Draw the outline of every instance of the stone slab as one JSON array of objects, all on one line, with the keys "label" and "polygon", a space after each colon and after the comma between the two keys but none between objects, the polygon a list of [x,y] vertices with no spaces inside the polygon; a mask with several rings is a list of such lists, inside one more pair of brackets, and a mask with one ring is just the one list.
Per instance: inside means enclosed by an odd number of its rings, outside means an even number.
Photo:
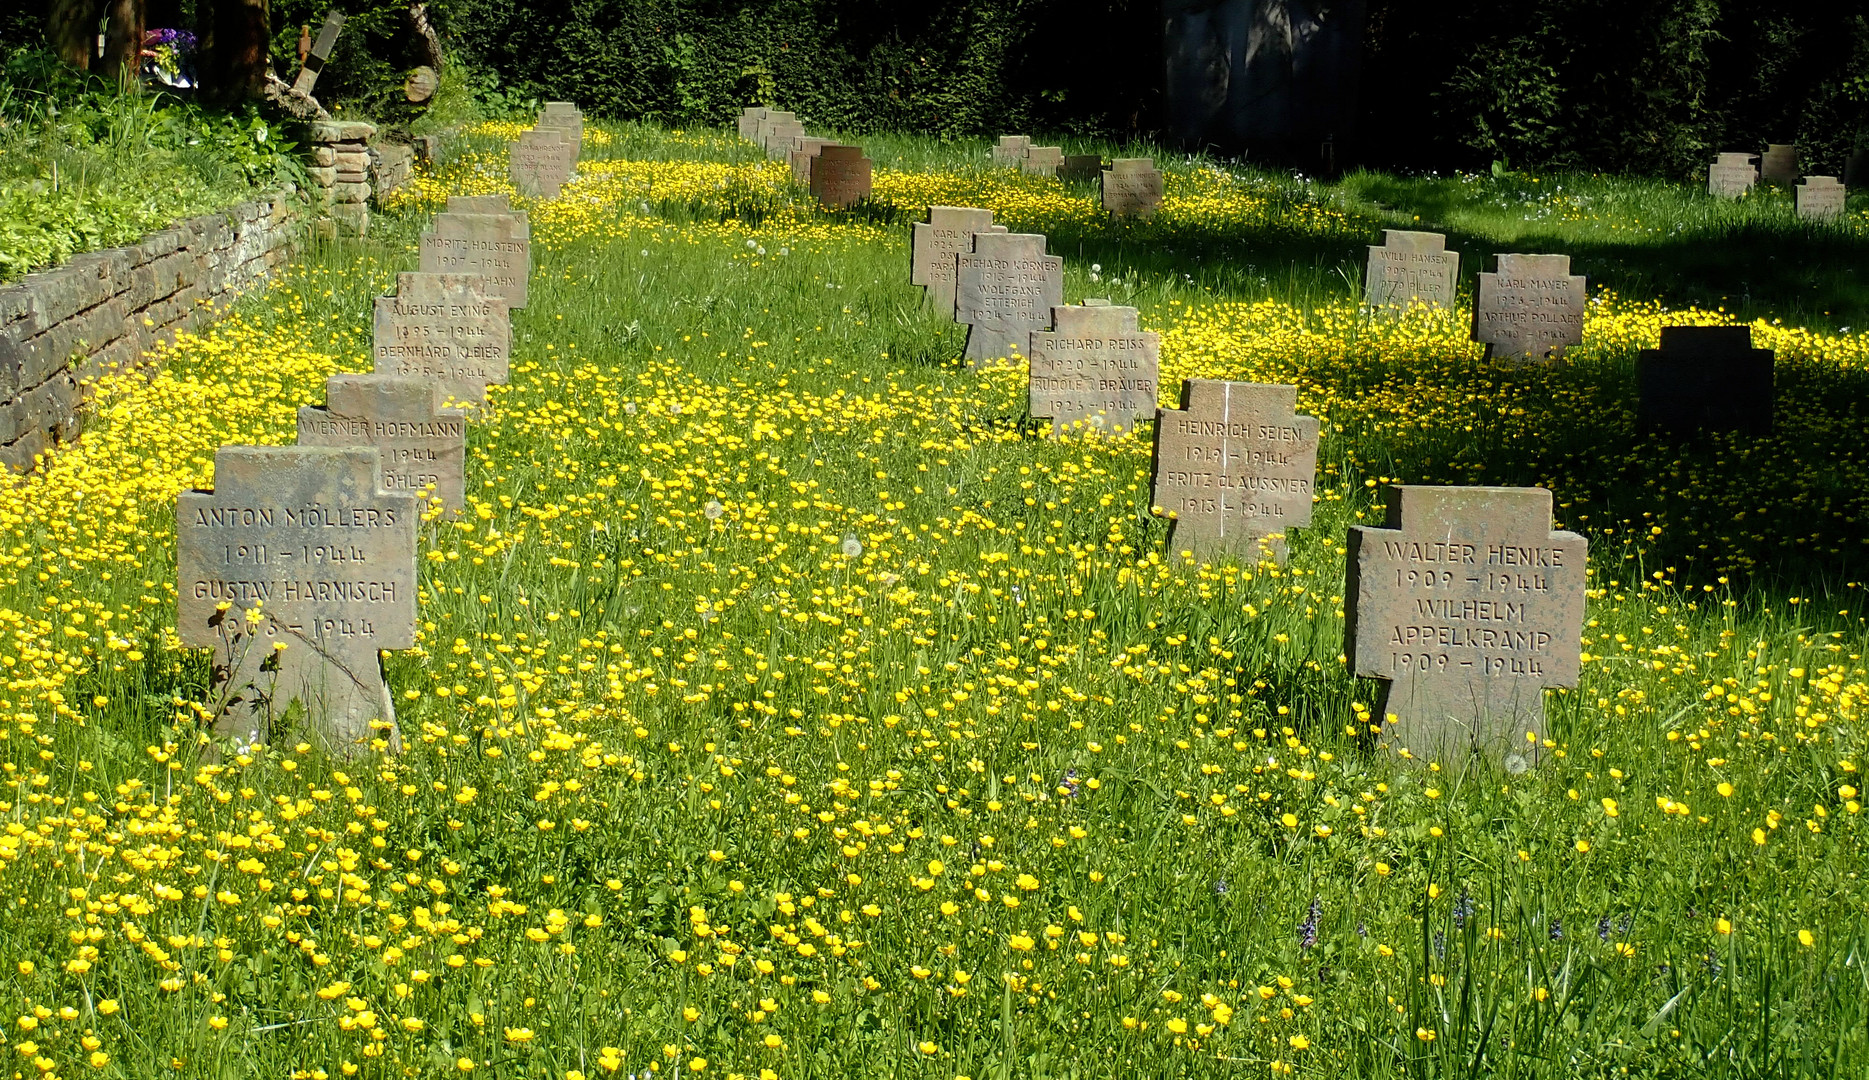
[{"label": "stone slab", "polygon": [[522,196],[547,199],[558,199],[563,185],[570,180],[573,163],[569,155],[572,148],[566,140],[566,131],[556,128],[536,128],[519,133],[519,138],[509,146],[509,175],[516,189]]},{"label": "stone slab", "polygon": [[804,136],[792,139],[792,148],[789,153],[789,163],[794,180],[809,185],[811,178],[811,165],[816,156],[825,146],[834,145],[832,140],[814,137]]},{"label": "stone slab", "polygon": [[1050,329],[1052,309],[1062,305],[1063,258],[1045,254],[1046,238],[1039,234],[981,233],[975,236],[973,253],[957,255],[956,321],[969,325],[965,355],[976,367],[1001,362],[1029,348],[1031,332]]},{"label": "stone slab", "polygon": [[869,198],[872,184],[872,162],[863,152],[861,147],[831,144],[821,147],[811,163],[810,190],[821,206],[837,209],[849,208]]},{"label": "stone slab", "polygon": [[1104,165],[1100,155],[1065,155],[1055,171],[1056,176],[1061,180],[1069,182],[1081,182],[1099,179],[1104,169]]},{"label": "stone slab", "polygon": [[488,278],[488,294],[506,299],[509,308],[518,309],[526,306],[530,269],[529,225],[524,215],[492,214],[460,214],[448,212],[436,216],[430,229],[421,237],[420,270],[425,273],[476,274]]},{"label": "stone slab", "polygon": [[1157,410],[1153,454],[1152,507],[1171,517],[1169,551],[1189,551],[1206,560],[1228,555],[1254,561],[1267,556],[1283,561],[1286,531],[1311,524],[1320,424],[1315,418],[1296,414],[1296,386],[1184,379],[1179,408]]},{"label": "stone slab", "polygon": [[1030,146],[1019,163],[1022,172],[1028,175],[1046,176],[1051,177],[1056,175],[1058,167],[1063,163],[1064,155],[1061,147],[1052,146],[1048,147]]},{"label": "stone slab", "polygon": [[924,287],[926,304],[938,314],[950,320],[954,318],[959,254],[972,253],[975,235],[982,232],[1006,232],[1005,226],[992,225],[992,210],[960,207],[930,206],[928,222],[914,224],[912,232],[910,283]]},{"label": "stone slab", "polygon": [[466,414],[461,410],[443,408],[439,382],[428,378],[346,373],[328,378],[325,406],[301,406],[298,415],[298,442],[305,446],[369,446],[380,452],[383,490],[410,493],[438,501],[445,510],[458,511],[465,507]]},{"label": "stone slab", "polygon": [[1759,177],[1755,156],[1746,153],[1722,152],[1716,155],[1716,160],[1708,167],[1708,192],[1716,197],[1736,198],[1744,194],[1755,184]]},{"label": "stone slab", "polygon": [[216,454],[213,490],[184,492],[177,499],[177,631],[184,646],[212,649],[213,682],[226,706],[216,725],[217,734],[245,742],[268,740],[295,700],[303,707],[302,724],[334,756],[358,756],[377,737],[398,748],[393,701],[382,677],[378,650],[411,648],[415,642],[418,497],[382,491],[378,453],[368,448],[222,446]]},{"label": "stone slab", "polygon": [[1805,176],[1794,189],[1795,208],[1799,217],[1808,220],[1826,222],[1840,220],[1845,213],[1847,190],[1834,176]]},{"label": "stone slab", "polygon": [[1587,295],[1585,277],[1569,273],[1570,260],[1568,255],[1499,254],[1496,272],[1478,274],[1472,338],[1488,345],[1487,358],[1537,362],[1561,357],[1566,347],[1581,343]]},{"label": "stone slab", "polygon": [[1150,158],[1119,158],[1113,160],[1110,168],[1102,173],[1102,201],[1105,211],[1116,217],[1153,217],[1164,199],[1164,178]]},{"label": "stone slab", "polygon": [[1585,600],[1587,540],[1572,532],[1551,530],[1552,493],[1542,488],[1400,486],[1389,490],[1384,527],[1351,527],[1347,548],[1346,645],[1355,675],[1386,680],[1380,708],[1382,742],[1415,758],[1456,763],[1475,751],[1501,760],[1509,770],[1536,761],[1545,735],[1543,689],[1578,684]]},{"label": "stone slab", "polygon": [[1384,244],[1368,246],[1364,301],[1371,306],[1404,308],[1417,305],[1449,310],[1454,309],[1460,254],[1445,249],[1445,235],[1431,232],[1402,230],[1384,230]]},{"label": "stone slab", "polygon": [[1658,349],[1639,352],[1636,365],[1638,427],[1643,432],[1685,436],[1701,431],[1738,431],[1762,436],[1773,429],[1775,355],[1771,349],[1753,348],[1750,326],[1663,326]]},{"label": "stone slab", "polygon": [[1768,144],[1766,151],[1759,158],[1759,179],[1765,182],[1783,185],[1793,184],[1799,177],[1799,163],[1795,144]]},{"label": "stone slab", "polygon": [[1158,404],[1160,334],[1140,329],[1136,308],[1104,304],[1084,306],[1060,306],[1053,308],[1053,329],[1030,334],[1028,404],[1030,416],[1048,418],[1053,435],[1066,431],[1115,435],[1134,431],[1139,420],[1154,419]]},{"label": "stone slab", "polygon": [[397,295],[376,298],[373,354],[376,374],[426,379],[435,384],[444,402],[478,405],[485,401],[487,384],[507,382],[511,331],[509,307],[503,298],[488,290],[485,278],[474,274],[399,273]]},{"label": "stone slab", "polygon": [[994,165],[1001,167],[1019,167],[1031,146],[1031,137],[1021,135],[1001,135],[992,149],[991,158]]}]

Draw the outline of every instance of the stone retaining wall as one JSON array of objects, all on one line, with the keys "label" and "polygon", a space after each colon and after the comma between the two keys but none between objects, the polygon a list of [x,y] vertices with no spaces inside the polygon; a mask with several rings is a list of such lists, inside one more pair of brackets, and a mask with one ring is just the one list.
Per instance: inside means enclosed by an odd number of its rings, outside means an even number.
[{"label": "stone retaining wall", "polygon": [[299,203],[287,192],[191,219],[148,236],[136,245],[81,254],[63,265],[0,288],[0,463],[18,472],[33,469],[36,455],[78,434],[85,382],[105,373],[141,366],[147,348],[219,315],[241,290],[265,277],[288,258],[299,231]]}]

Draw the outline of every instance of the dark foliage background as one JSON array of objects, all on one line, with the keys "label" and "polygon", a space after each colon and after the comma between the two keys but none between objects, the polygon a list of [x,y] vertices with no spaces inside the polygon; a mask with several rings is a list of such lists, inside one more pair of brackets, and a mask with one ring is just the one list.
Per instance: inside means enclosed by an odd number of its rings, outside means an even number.
[{"label": "dark foliage background", "polygon": [[[454,57],[454,79],[497,109],[553,98],[572,100],[594,115],[653,119],[672,124],[724,124],[746,103],[795,109],[813,127],[851,132],[914,130],[956,136],[1006,132],[1119,137],[1149,136],[1162,128],[1160,0],[431,0],[428,14]],[[1360,130],[1345,160],[1403,168],[1567,168],[1690,178],[1716,150],[1756,150],[1771,142],[1796,141],[1809,172],[1840,172],[1850,151],[1869,147],[1869,4],[1731,0],[1369,0]],[[274,65],[289,80],[300,25],[316,27],[333,1],[351,18],[317,90],[323,101],[394,123],[410,118],[399,87],[413,61],[404,0],[272,0]],[[38,23],[13,13],[0,18],[7,45],[29,43]],[[193,9],[192,0],[149,0],[152,8]],[[1239,0],[1210,0],[1217,7],[1252,8]],[[1263,10],[1288,0],[1257,0]]]}]

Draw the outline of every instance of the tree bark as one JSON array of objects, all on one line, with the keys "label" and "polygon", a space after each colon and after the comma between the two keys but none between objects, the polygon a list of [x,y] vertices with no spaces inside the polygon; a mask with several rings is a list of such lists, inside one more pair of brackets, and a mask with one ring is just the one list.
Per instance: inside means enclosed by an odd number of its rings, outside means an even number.
[{"label": "tree bark", "polygon": [[258,99],[264,94],[269,66],[270,14],[268,0],[200,0],[197,7],[197,32],[200,44],[199,73],[203,95],[226,105]]},{"label": "tree bark", "polygon": [[94,38],[98,11],[91,0],[51,0],[47,5],[47,42],[63,62],[81,70],[88,70],[94,47]]},{"label": "tree bark", "polygon": [[123,90],[133,90],[139,85],[145,24],[143,0],[110,0],[107,8],[108,26],[101,72],[105,77],[115,79]]},{"label": "tree bark", "polygon": [[408,18],[415,37],[414,44],[420,63],[440,71],[443,65],[442,43],[428,20],[425,1],[417,0],[409,5]]}]

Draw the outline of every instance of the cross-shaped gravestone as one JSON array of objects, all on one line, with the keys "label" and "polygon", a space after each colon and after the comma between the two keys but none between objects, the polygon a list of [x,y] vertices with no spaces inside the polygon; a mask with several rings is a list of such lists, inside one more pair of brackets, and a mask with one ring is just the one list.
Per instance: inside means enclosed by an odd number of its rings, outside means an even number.
[{"label": "cross-shaped gravestone", "polygon": [[1064,160],[1062,148],[1054,146],[1050,147],[1030,146],[1020,162],[1020,168],[1024,174],[1042,176],[1055,176],[1058,168]]},{"label": "cross-shaped gravestone", "polygon": [[1200,380],[1183,381],[1180,408],[1157,410],[1154,445],[1152,506],[1171,517],[1170,549],[1208,557],[1229,554],[1255,559],[1268,555],[1282,561],[1286,548],[1282,534],[1287,529],[1307,526],[1311,523],[1319,425],[1315,418],[1296,414],[1296,386]]},{"label": "cross-shaped gravestone", "polygon": [[995,166],[1004,167],[1018,167],[1024,159],[1031,146],[1030,136],[1014,135],[1002,135],[992,149],[992,161]]},{"label": "cross-shaped gravestone", "polygon": [[1032,331],[1049,329],[1052,309],[1063,304],[1063,258],[1045,254],[1046,238],[1039,234],[986,233],[975,234],[973,252],[957,255],[956,321],[969,325],[965,355],[976,367],[1002,361],[1027,349]]},{"label": "cross-shaped gravestone", "polygon": [[1006,232],[1005,227],[992,225],[992,210],[942,206],[929,206],[929,221],[913,225],[911,257],[911,284],[924,286],[927,305],[942,317],[950,320],[954,319],[958,255],[973,252],[974,236],[982,232]]},{"label": "cross-shaped gravestone", "polygon": [[1100,154],[1088,155],[1065,155],[1056,170],[1057,177],[1061,180],[1073,182],[1087,181],[1098,179],[1104,167]]},{"label": "cross-shaped gravestone", "polygon": [[1474,313],[1473,339],[1488,344],[1487,357],[1536,362],[1561,355],[1568,346],[1581,343],[1586,300],[1585,277],[1569,273],[1570,260],[1568,255],[1499,254],[1497,272],[1479,274]]},{"label": "cross-shaped gravestone", "polygon": [[508,381],[511,319],[504,299],[487,290],[485,280],[478,275],[399,273],[397,294],[376,298],[373,351],[376,374],[425,379],[435,386],[443,402],[483,404],[487,384]]},{"label": "cross-shaped gravestone", "polygon": [[1374,306],[1407,307],[1416,304],[1448,310],[1453,309],[1460,254],[1445,249],[1445,236],[1438,233],[1402,230],[1384,230],[1384,244],[1369,246],[1365,283],[1365,303]]},{"label": "cross-shaped gravestone", "polygon": [[312,45],[300,71],[296,77],[292,88],[295,93],[309,96],[324,66],[347,19],[343,12],[333,9],[328,13],[316,40]]},{"label": "cross-shaped gravestone", "polygon": [[1347,552],[1346,645],[1356,675],[1388,680],[1377,715],[1385,742],[1418,758],[1452,760],[1477,749],[1512,764],[1536,759],[1544,733],[1543,689],[1576,685],[1580,666],[1580,636],[1584,613],[1587,540],[1575,533],[1551,530],[1551,492],[1541,488],[1399,486],[1390,490],[1385,527],[1351,527]]},{"label": "cross-shaped gravestone", "polygon": [[435,216],[431,228],[421,236],[420,269],[423,273],[446,274],[476,274],[486,279],[483,286],[488,296],[501,297],[512,310],[526,307],[530,267],[529,224],[524,214],[474,214],[449,212]]},{"label": "cross-shaped gravestone", "polygon": [[301,720],[330,754],[354,756],[376,737],[399,749],[393,704],[381,673],[379,650],[413,648],[416,612],[416,536],[421,500],[413,494],[382,491],[379,454],[371,448],[222,446],[216,453],[214,490],[185,492],[177,497],[177,630],[184,646],[212,649],[213,680],[222,705],[216,733],[243,741],[267,740],[296,700],[303,711]]},{"label": "cross-shaped gravestone", "polygon": [[749,106],[744,107],[737,121],[737,132],[740,138],[751,141],[760,121],[765,119],[772,110],[762,107]]},{"label": "cross-shaped gravestone", "polygon": [[325,406],[301,406],[298,416],[298,441],[303,446],[374,446],[382,457],[382,489],[439,499],[444,510],[457,511],[464,508],[465,414],[457,409],[444,409],[436,380],[375,374],[339,374],[328,378]]},{"label": "cross-shaped gravestone", "polygon": [[1085,306],[1060,306],[1053,309],[1054,330],[1032,332],[1030,345],[1029,412],[1034,417],[1049,417],[1053,435],[1075,426],[1091,432],[1132,432],[1138,419],[1153,418],[1157,405],[1160,334],[1139,329],[1137,309],[1101,304]]},{"label": "cross-shaped gravestone", "polygon": [[1764,182],[1788,185],[1795,182],[1799,174],[1799,166],[1795,144],[1768,144],[1766,151],[1759,159],[1759,178]]},{"label": "cross-shaped gravestone", "polygon": [[1152,217],[1163,202],[1165,180],[1150,158],[1117,158],[1112,161],[1111,168],[1102,172],[1102,202],[1106,211],[1117,217]]},{"label": "cross-shaped gravestone", "polygon": [[568,145],[570,158],[574,164],[580,155],[584,120],[582,113],[574,104],[567,102],[546,102],[534,127],[557,129],[566,132],[565,140]]},{"label": "cross-shaped gravestone", "polygon": [[811,192],[822,206],[839,209],[849,208],[868,198],[871,192],[872,161],[864,155],[861,146],[823,145],[812,162],[809,184]]},{"label": "cross-shaped gravestone", "polygon": [[518,139],[509,146],[509,174],[516,189],[523,196],[550,199],[559,197],[563,184],[571,178],[571,163],[565,130],[560,128],[535,128],[521,132]]},{"label": "cross-shaped gravestone", "polygon": [[452,214],[495,214],[513,217],[522,223],[528,223],[526,211],[514,210],[509,196],[501,194],[491,195],[448,195],[445,211]]},{"label": "cross-shaped gravestone", "polygon": [[811,166],[816,156],[825,146],[832,145],[832,140],[815,137],[802,136],[793,139],[789,162],[794,179],[809,186],[811,179]]},{"label": "cross-shaped gravestone", "polygon": [[1737,198],[1750,189],[1759,178],[1754,156],[1746,153],[1722,152],[1717,154],[1715,162],[1710,165],[1708,171],[1708,190],[1711,195],[1727,198]]},{"label": "cross-shaped gravestone", "polygon": [[1800,218],[1818,221],[1833,221],[1841,218],[1845,211],[1847,190],[1834,176],[1805,176],[1794,190],[1796,211]]},{"label": "cross-shaped gravestone", "polygon": [[1670,326],[1661,328],[1659,349],[1640,351],[1637,359],[1638,425],[1641,431],[1681,435],[1703,430],[1770,433],[1773,423],[1775,355],[1772,350],[1752,347],[1750,326]]}]

